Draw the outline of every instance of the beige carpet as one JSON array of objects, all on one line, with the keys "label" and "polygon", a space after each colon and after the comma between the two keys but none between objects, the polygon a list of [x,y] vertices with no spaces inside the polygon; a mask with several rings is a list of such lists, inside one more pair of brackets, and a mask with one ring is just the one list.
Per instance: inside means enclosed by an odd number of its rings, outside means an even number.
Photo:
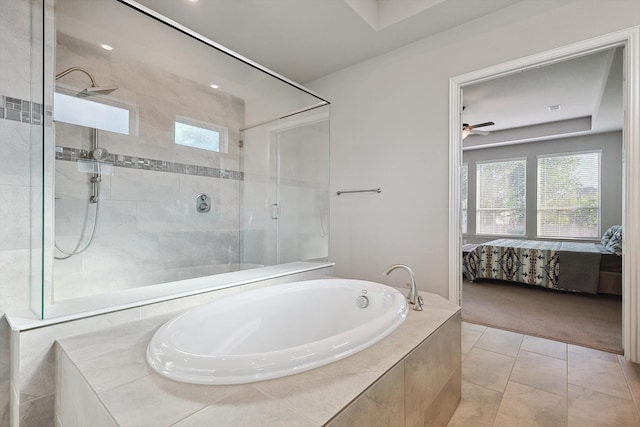
[{"label": "beige carpet", "polygon": [[542,288],[497,281],[480,280],[472,283],[464,280],[463,285],[462,317],[464,321],[489,326],[620,354],[622,354],[622,308],[621,297],[606,295],[589,295],[555,291]]}]

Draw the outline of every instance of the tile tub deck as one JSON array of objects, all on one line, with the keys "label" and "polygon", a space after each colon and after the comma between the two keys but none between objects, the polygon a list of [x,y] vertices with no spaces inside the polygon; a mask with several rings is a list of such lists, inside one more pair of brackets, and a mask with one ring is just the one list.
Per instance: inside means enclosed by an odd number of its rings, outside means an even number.
[{"label": "tile tub deck", "polygon": [[56,349],[56,425],[60,427],[89,426],[174,426],[179,427],[208,425],[225,426],[396,426],[413,427],[429,425],[446,425],[461,400],[461,309],[438,295],[423,293],[426,309],[421,312],[410,311],[407,319],[396,331],[373,346],[343,360],[292,376],[248,384],[225,386],[208,386],[178,383],[160,376],[148,367],[145,360],[146,345],[157,328],[174,315],[136,321],[100,331],[59,340]]}]

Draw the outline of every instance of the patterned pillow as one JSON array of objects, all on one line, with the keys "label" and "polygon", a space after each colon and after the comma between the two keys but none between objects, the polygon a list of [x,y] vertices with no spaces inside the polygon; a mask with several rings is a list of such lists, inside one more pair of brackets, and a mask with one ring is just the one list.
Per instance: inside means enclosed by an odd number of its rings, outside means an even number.
[{"label": "patterned pillow", "polygon": [[616,232],[622,228],[620,225],[614,225],[607,229],[603,235],[601,240],[601,244],[605,247],[608,245],[611,238]]},{"label": "patterned pillow", "polygon": [[602,238],[602,244],[607,250],[620,256],[622,255],[622,242],[623,234],[621,226],[617,225],[609,228],[605,233]]}]

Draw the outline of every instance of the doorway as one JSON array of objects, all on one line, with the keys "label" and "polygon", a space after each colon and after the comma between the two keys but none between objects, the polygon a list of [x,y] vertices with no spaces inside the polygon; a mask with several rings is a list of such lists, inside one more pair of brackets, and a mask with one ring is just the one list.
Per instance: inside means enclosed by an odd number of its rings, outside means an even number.
[{"label": "doorway", "polygon": [[[449,299],[457,304],[461,303],[462,269],[460,258],[462,251],[462,239],[460,215],[461,210],[462,128],[462,92],[464,87],[531,69],[564,61],[615,47],[624,47],[623,72],[626,78],[623,84],[624,114],[623,139],[623,200],[622,221],[626,236],[624,246],[625,260],[637,260],[640,254],[638,246],[638,231],[640,227],[640,160],[639,133],[640,115],[639,106],[640,95],[637,89],[640,85],[640,77],[638,71],[640,67],[639,40],[640,29],[636,28],[599,37],[481,70],[455,77],[450,80],[450,181],[449,208],[450,215],[449,232],[450,241],[449,256]],[[626,360],[640,362],[640,332],[638,328],[640,297],[637,287],[638,275],[638,268],[635,262],[625,262],[623,266],[623,344]]]}]

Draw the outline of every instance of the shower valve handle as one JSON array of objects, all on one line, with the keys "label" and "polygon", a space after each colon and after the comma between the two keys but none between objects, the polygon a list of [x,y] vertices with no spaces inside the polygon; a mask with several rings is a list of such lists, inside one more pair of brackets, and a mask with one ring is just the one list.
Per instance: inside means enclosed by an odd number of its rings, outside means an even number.
[{"label": "shower valve handle", "polygon": [[196,211],[199,213],[206,213],[210,211],[211,207],[211,200],[210,196],[204,193],[196,195]]}]

